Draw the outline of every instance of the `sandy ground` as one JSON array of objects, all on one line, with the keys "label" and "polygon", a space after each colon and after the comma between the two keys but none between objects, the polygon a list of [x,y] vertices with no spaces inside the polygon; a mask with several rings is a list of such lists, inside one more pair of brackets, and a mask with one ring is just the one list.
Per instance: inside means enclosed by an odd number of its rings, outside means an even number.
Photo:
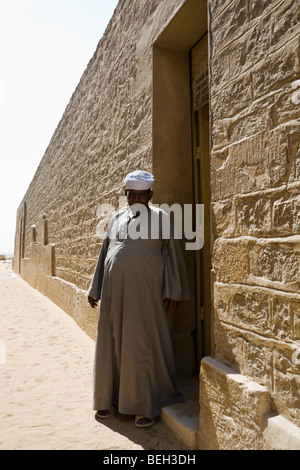
[{"label": "sandy ground", "polygon": [[92,408],[92,375],[94,343],[69,316],[48,299],[32,288],[13,272],[9,261],[0,261],[0,450],[175,450],[187,450],[186,446],[181,442],[163,422],[159,421],[150,429],[135,429],[131,417],[118,414],[104,421],[100,424],[95,420]]}]

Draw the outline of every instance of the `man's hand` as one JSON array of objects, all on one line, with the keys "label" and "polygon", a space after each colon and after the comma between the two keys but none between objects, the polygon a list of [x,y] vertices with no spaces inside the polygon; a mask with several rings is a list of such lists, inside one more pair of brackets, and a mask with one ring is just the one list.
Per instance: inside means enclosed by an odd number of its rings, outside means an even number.
[{"label": "man's hand", "polygon": [[166,298],[168,299],[164,299],[164,305],[167,306],[168,304],[169,308],[168,311],[168,315],[171,316],[173,315],[180,302],[172,299]]},{"label": "man's hand", "polygon": [[91,307],[93,308],[97,307],[97,305],[98,301],[93,298],[89,296],[88,297],[88,301]]}]

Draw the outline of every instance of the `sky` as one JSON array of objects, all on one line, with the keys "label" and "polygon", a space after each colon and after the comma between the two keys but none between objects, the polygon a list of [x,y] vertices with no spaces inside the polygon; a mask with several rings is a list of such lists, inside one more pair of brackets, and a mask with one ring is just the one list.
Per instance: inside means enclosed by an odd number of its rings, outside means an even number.
[{"label": "sky", "polygon": [[0,0],[0,254],[12,254],[14,249],[14,238],[17,210],[22,200],[55,130],[73,93],[107,26],[119,0]]}]

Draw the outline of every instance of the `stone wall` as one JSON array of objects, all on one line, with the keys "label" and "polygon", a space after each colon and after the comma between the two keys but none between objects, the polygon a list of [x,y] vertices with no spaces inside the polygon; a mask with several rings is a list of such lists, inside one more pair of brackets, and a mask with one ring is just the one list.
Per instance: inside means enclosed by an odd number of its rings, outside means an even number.
[{"label": "stone wall", "polygon": [[[210,21],[211,131],[212,137],[211,160],[211,179],[214,245],[212,258],[214,277],[213,287],[215,358],[270,392],[271,409],[299,426],[300,422],[299,344],[300,336],[300,195],[300,152],[299,148],[300,126],[300,66],[299,3],[292,0],[254,1],[225,1],[210,0]],[[214,423],[214,435],[207,436],[207,440],[225,448],[229,445],[220,436],[224,434],[226,418],[231,422],[229,435],[244,433],[247,428],[246,420],[235,419],[239,403],[220,413],[223,392],[224,403],[228,400],[229,374],[213,373],[214,378],[221,376],[225,386],[206,387],[210,362],[203,367],[202,382],[202,422],[206,423],[209,415]],[[248,449],[265,445],[257,441],[258,431],[254,440],[248,439]],[[217,389],[222,395],[216,400]]]},{"label": "stone wall", "polygon": [[[202,360],[200,380],[200,409],[199,448],[229,449],[294,448],[300,443],[299,427],[300,255],[299,217],[300,161],[299,147],[300,125],[300,52],[298,2],[291,0],[209,0],[210,114],[211,142],[212,246],[213,356]],[[195,5],[206,6],[203,0],[121,0],[57,128],[17,213],[14,270],[71,315],[90,336],[94,338],[97,313],[87,305],[86,294],[100,249],[107,216],[99,208],[108,203],[119,208],[119,196],[123,195],[123,179],[127,172],[139,167],[149,171],[165,166],[164,161],[153,163],[153,131],[168,129],[173,138],[167,166],[172,169],[172,155],[178,146],[171,114],[177,112],[182,88],[175,90],[176,102],[168,110],[168,123],[156,123],[157,109],[153,114],[153,96],[162,96],[152,87],[164,83],[158,65],[167,60],[169,81],[180,61],[185,76],[188,53],[182,46],[184,37],[189,35],[188,18]],[[189,7],[171,29],[165,28],[178,10],[189,3]],[[183,365],[189,374],[191,365],[183,360]],[[156,53],[156,69],[153,77],[153,60]],[[169,104],[173,95],[167,85]],[[161,40],[153,44],[163,30]],[[173,194],[166,194],[168,204]],[[184,179],[190,176],[178,172]],[[165,54],[165,47],[173,51]],[[181,144],[180,153],[186,152]]]},{"label": "stone wall", "polygon": [[[103,230],[108,219],[107,214],[100,211],[100,206],[109,203],[117,210],[119,206],[119,196],[124,196],[123,181],[126,174],[136,168],[152,171],[152,41],[184,1],[174,0],[169,2],[140,0],[136,2],[121,0],[62,117],[20,206],[17,215],[14,268],[32,285],[47,295],[76,319],[84,329],[94,336],[96,316],[92,316],[89,307],[85,306],[87,289],[91,280],[100,249],[103,236],[99,232],[99,223]],[[32,247],[37,243],[54,246],[52,273],[56,278],[44,277],[43,271],[38,268],[40,256]],[[32,237],[33,225],[36,231],[36,241]],[[44,239],[44,225],[46,220],[46,234]],[[79,299],[74,306],[74,297]]]}]

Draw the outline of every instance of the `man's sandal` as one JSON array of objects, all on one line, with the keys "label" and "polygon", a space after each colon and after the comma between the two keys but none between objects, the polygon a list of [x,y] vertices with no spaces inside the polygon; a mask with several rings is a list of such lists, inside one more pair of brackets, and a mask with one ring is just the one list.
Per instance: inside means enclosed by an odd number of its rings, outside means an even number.
[{"label": "man's sandal", "polygon": [[155,422],[155,418],[153,419],[147,418],[144,416],[140,415],[136,415],[135,418],[135,422],[134,422],[136,427],[140,428],[144,428],[152,426]]},{"label": "man's sandal", "polygon": [[117,409],[116,405],[113,405],[110,409],[106,410],[98,410],[95,415],[96,420],[101,419],[105,419],[110,417],[116,414],[117,410]]}]

